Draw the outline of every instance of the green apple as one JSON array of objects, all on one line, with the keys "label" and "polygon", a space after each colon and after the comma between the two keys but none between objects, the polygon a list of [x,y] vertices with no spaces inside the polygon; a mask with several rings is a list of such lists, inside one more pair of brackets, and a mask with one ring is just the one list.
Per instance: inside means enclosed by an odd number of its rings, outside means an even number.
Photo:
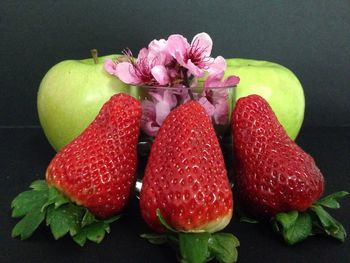
[{"label": "green apple", "polygon": [[92,49],[93,58],[81,60],[68,60],[60,62],[51,68],[46,74],[42,80],[39,89],[37,99],[37,106],[40,122],[45,134],[53,148],[57,151],[76,137],[91,123],[98,113],[103,104],[114,94],[121,92],[128,92],[128,86],[115,77],[106,73],[103,66],[106,59],[111,58],[115,58],[119,55],[111,55],[97,58],[97,52]]},{"label": "green apple", "polygon": [[304,118],[305,102],[303,89],[297,77],[290,70],[283,66],[272,62],[237,58],[233,58],[231,59],[226,59],[227,64],[227,68],[225,72],[225,76],[232,75],[236,75],[240,77],[240,82],[237,86],[236,91],[236,99],[252,94],[257,94],[265,98],[275,113],[279,121],[285,129],[290,138],[294,140],[297,136],[302,124]]}]

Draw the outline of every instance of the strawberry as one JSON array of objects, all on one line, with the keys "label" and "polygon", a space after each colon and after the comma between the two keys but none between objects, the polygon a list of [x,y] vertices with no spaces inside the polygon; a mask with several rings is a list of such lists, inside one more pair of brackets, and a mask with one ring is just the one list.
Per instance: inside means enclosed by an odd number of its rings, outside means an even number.
[{"label": "strawberry", "polygon": [[[277,228],[281,229],[288,244],[298,242],[312,234],[312,217],[309,210],[318,218],[318,226],[326,233],[331,234],[341,240],[345,239],[345,229],[332,218],[325,215],[326,211],[322,207],[322,201],[317,203],[324,189],[324,178],[312,157],[301,149],[294,141],[290,139],[267,102],[261,97],[257,95],[251,95],[238,100],[232,115],[231,125],[232,129],[234,149],[237,160],[237,170],[235,177],[239,199],[243,207],[251,214],[257,217],[270,218],[274,216]],[[346,192],[340,192],[327,197],[333,201],[347,194]],[[335,230],[330,231],[331,226],[326,226],[325,220],[333,220],[332,226]],[[294,236],[293,227],[301,231],[300,235]],[[304,225],[304,231],[300,230]],[[294,222],[291,226],[289,222]]]},{"label": "strawberry", "polygon": [[[103,220],[119,213],[126,205],[135,180],[137,160],[137,144],[140,126],[141,110],[140,103],[135,99],[125,94],[119,94],[111,97],[109,101],[103,106],[95,120],[79,136],[57,153],[48,166],[46,173],[46,181],[36,181],[31,186],[32,190],[20,194],[12,203],[14,217],[25,216],[15,227],[13,231],[13,236],[29,237],[28,226],[24,220],[34,214],[40,215],[28,220],[36,227],[31,228],[32,233],[45,217],[56,239],[70,232],[76,242],[82,245],[88,238],[99,243],[103,237],[104,233],[109,231],[108,223],[112,220]],[[32,208],[22,210],[28,199],[32,199]],[[95,238],[89,238],[95,234]]]},{"label": "strawberry", "polygon": [[[161,127],[153,143],[142,183],[140,198],[140,208],[142,216],[148,225],[154,230],[161,233],[166,231],[179,236],[173,239],[169,238],[162,240],[178,240],[182,259],[188,262],[205,262],[210,256],[210,252],[202,254],[203,258],[196,254],[197,261],[192,261],[191,250],[210,251],[210,244],[223,236],[219,234],[210,234],[224,228],[231,220],[233,209],[233,200],[222,153],[211,121],[203,108],[198,102],[190,101],[173,110],[167,117]],[[229,252],[236,254],[237,239],[232,235],[226,234],[228,238]],[[143,237],[148,238],[157,244],[163,235],[143,235]],[[194,241],[200,244],[200,248],[195,248]],[[233,262],[235,257],[231,255],[230,260],[225,262]],[[155,236],[158,241],[153,241]]]}]

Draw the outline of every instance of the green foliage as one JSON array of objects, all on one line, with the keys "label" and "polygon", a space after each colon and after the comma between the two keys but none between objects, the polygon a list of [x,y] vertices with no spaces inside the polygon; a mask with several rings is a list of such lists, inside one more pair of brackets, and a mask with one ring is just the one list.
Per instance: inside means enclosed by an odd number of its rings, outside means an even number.
[{"label": "green foliage", "polygon": [[179,249],[182,261],[182,262],[186,262],[197,263],[207,262],[211,256],[209,250],[208,242],[210,237],[210,234],[206,232],[200,233],[183,233],[179,232]]},{"label": "green foliage", "polygon": [[36,180],[30,186],[31,190],[19,194],[11,203],[12,213],[12,217],[21,219],[15,226],[12,231],[12,237],[20,236],[21,240],[29,238],[46,218],[46,225],[50,227],[52,234],[56,240],[68,234],[72,237],[75,242],[81,246],[88,240],[98,243],[102,241],[106,233],[110,233],[110,228],[109,224],[121,217],[119,215],[103,221],[99,220],[85,208],[73,203],[54,187],[49,187],[45,180]]},{"label": "green foliage", "polygon": [[224,263],[227,262],[236,262],[238,258],[238,252],[237,248],[240,244],[238,239],[233,234],[229,233],[216,233],[211,235],[209,239],[209,250],[212,256],[214,256],[218,262]]},{"label": "green foliage", "polygon": [[276,231],[282,235],[287,244],[293,244],[297,243],[315,234],[322,233],[333,237],[343,242],[345,239],[347,234],[343,226],[326,211],[325,208],[335,209],[340,208],[339,199],[344,197],[349,194],[344,191],[340,191],[327,196],[314,203],[307,211],[303,212],[293,211],[286,213],[278,213],[272,221]]},{"label": "green foliage", "polygon": [[307,213],[300,213],[296,211],[292,211],[287,213],[279,213],[275,218],[277,223],[276,227],[281,233],[285,241],[289,244],[294,244],[301,241],[305,239],[312,234],[312,223],[311,216]]},{"label": "green foliage", "polygon": [[200,263],[207,262],[215,258],[218,262],[225,263],[232,263],[237,261],[238,253],[237,248],[239,245],[238,239],[233,235],[229,233],[219,233],[197,232],[181,232],[174,229],[169,225],[161,214],[158,208],[156,212],[159,220],[166,230],[165,234],[142,234],[141,237],[146,239],[153,244],[159,245],[167,243],[175,249],[175,250],[181,263]]},{"label": "green foliage", "polygon": [[339,204],[338,200],[348,195],[349,193],[345,191],[340,191],[329,195],[319,200],[314,204],[319,205],[332,209],[336,209],[340,208],[340,204]]}]

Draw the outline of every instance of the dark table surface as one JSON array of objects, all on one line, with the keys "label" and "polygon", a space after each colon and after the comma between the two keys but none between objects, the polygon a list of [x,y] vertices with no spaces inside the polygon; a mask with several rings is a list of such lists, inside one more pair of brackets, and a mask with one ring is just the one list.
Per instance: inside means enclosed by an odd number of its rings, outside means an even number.
[{"label": "dark table surface", "polygon": [[[26,190],[30,183],[34,180],[43,178],[46,166],[55,153],[48,143],[40,128],[0,128],[1,139],[0,158],[1,175],[0,180],[1,195],[0,204],[0,245],[0,262],[4,263],[11,262],[143,262],[177,262],[174,253],[166,246],[158,246],[152,245],[140,238],[138,234],[150,231],[140,217],[137,198],[133,197],[127,210],[124,218],[112,224],[111,232],[100,245],[88,243],[82,249],[67,237],[56,242],[46,227],[41,227],[30,239],[23,241],[11,238],[11,230],[16,221],[10,217],[10,201],[20,192]],[[320,236],[316,236],[294,246],[287,246],[272,231],[268,225],[240,223],[235,218],[224,231],[233,233],[240,239],[241,245],[239,252],[239,262],[314,262],[350,262],[350,239],[342,243],[332,239]],[[340,190],[350,190],[350,127],[348,128],[306,128],[302,130],[297,140],[298,144],[313,155],[325,178],[326,184],[325,194]],[[346,230],[350,231],[350,206],[349,197],[343,200],[341,209],[332,211],[332,213],[339,221],[343,223]]]}]

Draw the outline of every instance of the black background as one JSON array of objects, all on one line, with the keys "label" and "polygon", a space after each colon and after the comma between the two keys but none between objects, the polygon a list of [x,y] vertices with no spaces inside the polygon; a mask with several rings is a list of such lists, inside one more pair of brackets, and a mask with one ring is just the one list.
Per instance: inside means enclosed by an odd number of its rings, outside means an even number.
[{"label": "black background", "polygon": [[[91,244],[81,250],[69,240],[53,241],[46,228],[41,228],[33,238],[26,242],[10,239],[10,231],[15,221],[10,218],[9,202],[17,193],[24,190],[32,180],[42,178],[46,165],[54,154],[40,129],[36,109],[36,94],[40,81],[50,67],[62,60],[88,58],[90,48],[98,48],[101,55],[119,53],[127,46],[136,52],[153,39],[165,38],[171,33],[181,33],[190,40],[197,33],[205,31],[210,34],[214,42],[213,55],[259,59],[277,62],[291,69],[299,78],[304,88],[306,100],[305,122],[297,143],[313,154],[326,179],[326,193],[338,190],[349,190],[350,116],[350,0],[268,1],[160,1],[106,1],[38,0],[34,1],[2,0],[0,4],[0,156],[2,172],[0,178],[1,195],[0,204],[0,262],[175,262],[172,252],[166,248],[151,246],[137,236],[147,230],[138,213],[137,199],[132,200],[128,217],[113,225],[111,235],[99,246]],[[293,247],[285,246],[266,226],[241,224],[233,221],[228,228],[241,239],[239,262],[350,262],[349,241],[344,244],[322,237],[315,237]],[[342,210],[334,212],[349,232],[350,211],[349,199],[345,200]]]}]

